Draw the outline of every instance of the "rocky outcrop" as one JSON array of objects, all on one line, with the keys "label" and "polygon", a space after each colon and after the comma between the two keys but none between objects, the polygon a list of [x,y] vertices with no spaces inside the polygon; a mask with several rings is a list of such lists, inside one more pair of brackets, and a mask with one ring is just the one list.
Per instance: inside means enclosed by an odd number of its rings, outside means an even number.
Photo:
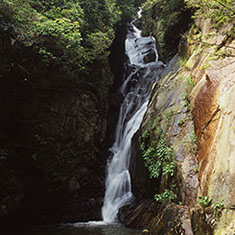
[{"label": "rocky outcrop", "polygon": [[182,234],[193,235],[193,233],[191,227],[190,215],[187,207],[180,206],[175,204],[170,204],[164,208],[163,212],[153,219],[149,227],[150,234],[178,234]]},{"label": "rocky outcrop", "polygon": [[147,226],[153,217],[157,216],[156,215],[157,208],[155,202],[154,202],[151,200],[144,200],[137,204],[134,203],[134,204],[121,208],[119,212],[119,218],[120,222],[124,223],[126,227],[132,227],[140,229]]},{"label": "rocky outcrop", "polygon": [[157,48],[160,58],[165,62],[169,61],[177,52],[179,43],[182,35],[188,28],[191,18],[192,13],[190,9],[187,8],[184,0],[178,0],[174,1],[147,1],[144,5],[142,14],[141,25],[143,29],[143,35],[153,35],[156,39]]},{"label": "rocky outcrop", "polygon": [[[234,36],[230,36],[233,25],[229,25],[214,36],[207,38],[210,27],[202,29],[203,44],[208,45],[203,48],[202,56],[195,58],[195,54],[192,55],[188,62],[190,65],[194,63],[192,75],[197,83],[190,96],[192,111],[194,119],[196,134],[198,138],[199,148],[198,156],[199,168],[199,179],[200,183],[199,192],[199,196],[207,196],[212,199],[215,203],[221,201],[225,207],[220,218],[214,227],[215,234],[228,233],[232,233],[231,229],[234,225],[235,214],[233,210],[235,194],[234,179],[234,156],[235,150],[234,141],[234,132],[233,127],[235,123],[235,111],[234,95],[235,87],[234,76],[235,68],[234,64],[235,46]],[[220,53],[226,53],[222,57]]]},{"label": "rocky outcrop", "polygon": [[[154,88],[153,95],[149,104],[141,129],[143,134],[148,129],[152,138],[155,139],[159,134],[160,129],[160,139],[164,138],[173,152],[174,160],[177,166],[171,174],[162,174],[156,180],[152,179],[152,198],[154,193],[162,196],[165,190],[171,191],[175,195],[173,201],[176,203],[180,201],[180,205],[185,205],[185,207],[178,206],[182,209],[182,216],[189,218],[189,207],[195,203],[197,192],[198,183],[197,174],[197,160],[196,156],[197,152],[197,148],[193,137],[194,129],[193,122],[185,96],[183,95],[186,91],[187,87],[185,78],[181,77],[182,69],[177,65],[178,57],[174,57],[164,73],[170,73],[162,79]],[[163,231],[168,222],[160,229],[157,224],[162,224],[161,219],[167,220],[164,215],[168,210],[164,209],[167,203],[163,201],[158,204],[158,219],[149,220],[153,234],[158,234],[158,232]],[[135,194],[139,195],[138,186],[135,186],[135,182],[141,182],[141,167],[137,166],[135,173],[135,179],[133,179],[134,184],[133,186]],[[175,203],[169,205],[169,210],[175,211],[176,204]],[[147,190],[141,195],[145,198],[148,193],[148,187],[141,186]],[[153,147],[157,145],[159,139],[154,142]],[[142,157],[140,153],[137,157],[137,159]],[[139,138],[139,143],[144,140]],[[173,214],[178,213],[178,209]],[[162,171],[165,170],[163,165]]]},{"label": "rocky outcrop", "polygon": [[[148,185],[154,186],[158,208],[156,217],[149,220],[149,224],[146,228],[145,233],[152,234],[233,234],[235,217],[234,212],[234,165],[234,130],[235,120],[234,91],[235,87],[234,78],[235,69],[234,65],[235,45],[233,29],[231,24],[219,32],[213,32],[210,26],[210,21],[197,21],[197,26],[193,26],[187,36],[187,42],[184,46],[185,58],[176,58],[170,61],[173,65],[165,74],[158,84],[153,87],[153,94],[139,134],[135,138],[134,146],[144,144],[154,141],[150,146],[157,149],[163,132],[165,141],[172,150],[177,169],[172,180],[170,174],[166,179],[162,174],[153,182],[142,178],[142,166],[135,166],[133,181],[135,193],[142,199],[148,195]],[[175,196],[172,203],[167,203],[160,199],[164,197],[164,189],[174,192]],[[154,151],[145,147],[143,151],[135,152],[134,157],[138,159],[147,156],[149,150],[153,155]],[[146,187],[140,195],[136,182],[145,182]],[[171,186],[177,184],[178,191]],[[144,159],[136,161],[141,163]]]}]

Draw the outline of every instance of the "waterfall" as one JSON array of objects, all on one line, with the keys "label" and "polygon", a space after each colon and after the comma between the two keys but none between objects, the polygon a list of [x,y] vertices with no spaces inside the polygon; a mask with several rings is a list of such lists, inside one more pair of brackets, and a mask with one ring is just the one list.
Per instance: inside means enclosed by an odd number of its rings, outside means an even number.
[{"label": "waterfall", "polygon": [[108,223],[117,221],[118,210],[123,206],[129,204],[133,196],[131,189],[131,180],[129,170],[129,166],[131,151],[131,141],[133,136],[139,128],[148,104],[151,93],[153,83],[157,81],[160,68],[162,67],[163,63],[158,61],[158,56],[155,44],[155,39],[152,37],[141,37],[141,31],[131,22],[128,27],[128,31],[125,43],[126,54],[129,59],[127,66],[128,68],[124,77],[124,81],[120,89],[120,90],[124,97],[124,100],[121,106],[119,116],[118,123],[116,128],[115,141],[113,145],[110,149],[111,155],[108,160],[107,165],[106,189],[102,211],[103,220]]}]

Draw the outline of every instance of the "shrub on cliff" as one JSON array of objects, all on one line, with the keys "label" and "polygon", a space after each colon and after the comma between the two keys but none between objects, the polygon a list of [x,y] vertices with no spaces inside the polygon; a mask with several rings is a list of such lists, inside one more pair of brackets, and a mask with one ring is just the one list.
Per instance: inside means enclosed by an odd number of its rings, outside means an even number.
[{"label": "shrub on cliff", "polygon": [[188,7],[190,7],[195,10],[195,16],[197,17],[201,17],[210,18],[215,27],[218,28],[235,19],[235,1],[231,0],[185,0],[185,3],[186,1]]},{"label": "shrub on cliff", "polygon": [[179,39],[180,41],[180,36],[187,28],[191,18],[191,12],[186,6],[184,0],[148,0],[142,5],[143,11],[143,33],[146,35],[152,34],[156,37],[157,43],[157,48],[161,59],[170,57],[176,53],[178,47]]}]

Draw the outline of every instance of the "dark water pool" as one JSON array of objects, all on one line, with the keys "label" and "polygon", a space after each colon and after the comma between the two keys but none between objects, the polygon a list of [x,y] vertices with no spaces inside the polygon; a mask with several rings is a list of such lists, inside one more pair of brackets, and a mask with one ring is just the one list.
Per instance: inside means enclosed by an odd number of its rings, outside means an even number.
[{"label": "dark water pool", "polygon": [[120,224],[105,224],[101,222],[91,222],[87,223],[79,223],[62,225],[52,226],[48,226],[32,227],[22,230],[15,229],[13,233],[13,231],[9,231],[9,233],[1,234],[2,235],[8,234],[17,235],[71,235],[140,235],[141,233],[140,231],[127,228]]}]

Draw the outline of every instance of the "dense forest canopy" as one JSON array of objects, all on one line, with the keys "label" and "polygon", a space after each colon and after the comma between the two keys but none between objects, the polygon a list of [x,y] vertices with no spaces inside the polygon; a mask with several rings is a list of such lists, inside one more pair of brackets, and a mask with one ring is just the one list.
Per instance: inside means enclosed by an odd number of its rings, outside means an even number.
[{"label": "dense forest canopy", "polygon": [[28,47],[31,46],[40,54],[46,64],[55,63],[61,65],[68,70],[72,70],[75,73],[85,69],[85,65],[92,62],[99,56],[105,53],[112,42],[114,35],[115,27],[120,21],[121,17],[126,20],[134,15],[136,11],[136,1],[99,0],[92,0],[88,1],[84,0],[45,0],[41,1],[37,0],[0,0],[0,31],[15,40],[19,41]]}]

